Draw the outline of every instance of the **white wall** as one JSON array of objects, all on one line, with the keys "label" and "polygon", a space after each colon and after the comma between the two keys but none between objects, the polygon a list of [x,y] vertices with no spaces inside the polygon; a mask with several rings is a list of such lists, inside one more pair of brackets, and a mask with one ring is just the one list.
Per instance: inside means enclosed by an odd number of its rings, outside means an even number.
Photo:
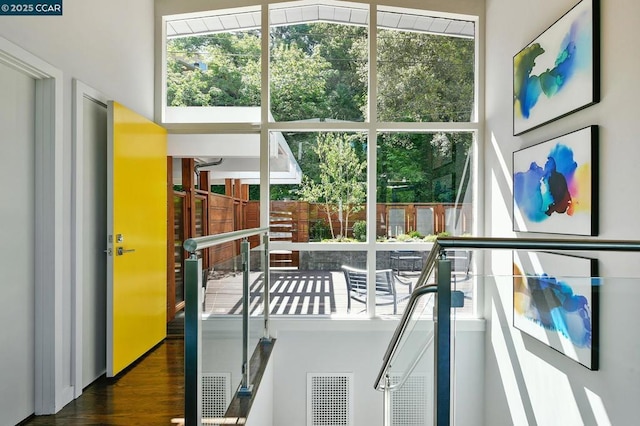
[{"label": "white wall", "polygon": [[[601,73],[602,99],[600,103],[518,137],[512,136],[512,57],[576,3],[572,0],[486,0],[486,67],[485,214],[485,231],[489,236],[511,236],[512,173],[511,156],[514,151],[593,124],[600,125],[600,178],[599,182],[600,208],[600,239],[640,240],[640,227],[634,221],[639,202],[634,186],[640,179],[640,169],[637,165],[640,149],[637,139],[637,100],[640,96],[640,85],[635,83],[640,65],[640,56],[631,52],[631,48],[640,35],[640,3],[631,0],[601,1]],[[601,286],[600,345],[600,371],[592,372],[511,327],[512,293],[510,280],[488,283],[485,306],[488,319],[486,341],[486,425],[537,424],[637,424],[636,402],[640,396],[640,330],[623,324],[635,324],[633,301],[640,297],[640,288],[630,280],[610,280]],[[605,277],[640,276],[640,254],[587,253],[599,259],[600,274]],[[486,259],[487,272],[499,275],[511,275],[511,254],[497,251]],[[544,234],[522,234],[527,236],[545,238]]]},{"label": "white wall", "polygon": [[63,347],[63,382],[63,387],[72,385],[71,323],[72,319],[71,258],[71,227],[72,113],[72,78],[78,78],[94,88],[149,118],[153,118],[153,39],[154,35],[153,24],[154,7],[153,0],[138,0],[134,2],[123,0],[102,1],[94,0],[65,0],[62,17],[46,16],[21,17],[3,16],[0,35],[56,67],[64,73],[64,97],[63,101],[64,139],[63,155],[64,159],[63,215],[65,219],[63,234],[64,240],[63,303],[58,308],[63,318],[63,341],[57,343]]},{"label": "white wall", "polygon": [[[273,354],[273,389],[267,388],[273,395],[273,425],[294,426],[306,424],[307,398],[307,373],[352,373],[354,377],[354,417],[356,426],[382,426],[383,412],[383,394],[375,390],[373,385],[381,366],[384,353],[398,322],[394,320],[347,320],[300,318],[295,319],[271,318],[271,334],[277,338]],[[455,347],[456,383],[456,417],[458,426],[477,426],[477,422],[483,415],[483,408],[484,322],[479,320],[459,321]],[[237,332],[240,325],[239,319],[226,318],[203,321],[203,372],[232,372],[232,390],[238,385],[241,358],[241,344]],[[254,321],[251,325],[253,332],[260,331],[260,321]]]}]

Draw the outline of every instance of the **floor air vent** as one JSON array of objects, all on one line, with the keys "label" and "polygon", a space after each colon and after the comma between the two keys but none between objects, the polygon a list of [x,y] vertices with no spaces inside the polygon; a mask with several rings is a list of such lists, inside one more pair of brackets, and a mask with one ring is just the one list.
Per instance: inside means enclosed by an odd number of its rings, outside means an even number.
[{"label": "floor air vent", "polygon": [[[427,420],[427,409],[428,397],[426,388],[427,378],[425,375],[410,375],[403,387],[391,393],[391,422],[392,426],[423,426],[430,423]],[[399,377],[392,377],[392,383],[398,382]]]},{"label": "floor air vent", "polygon": [[307,426],[353,426],[353,399],[352,395],[353,387],[353,374],[347,373],[341,373],[333,374],[329,373],[317,374],[309,373],[307,377]]},{"label": "floor air vent", "polygon": [[223,417],[230,403],[230,373],[202,373],[202,418],[214,418]]}]

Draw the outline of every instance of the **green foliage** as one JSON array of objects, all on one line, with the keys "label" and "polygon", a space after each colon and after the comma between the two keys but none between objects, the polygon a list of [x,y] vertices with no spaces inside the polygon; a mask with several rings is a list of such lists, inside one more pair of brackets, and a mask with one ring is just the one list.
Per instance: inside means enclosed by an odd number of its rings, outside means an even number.
[{"label": "green foliage", "polygon": [[447,237],[452,235],[448,232],[446,231],[442,231],[444,232],[441,232],[436,235],[429,235],[424,237],[424,240],[428,242],[433,242],[439,237]]},{"label": "green foliage", "polygon": [[307,175],[303,176],[302,184],[299,190],[300,199],[306,201],[324,203],[331,229],[332,238],[337,237],[332,225],[331,213],[341,216],[339,236],[345,236],[348,227],[350,214],[361,210],[366,194],[366,185],[365,178],[366,162],[359,159],[351,143],[351,137],[343,134],[328,133],[318,135],[314,151],[319,161],[319,175],[314,181]]},{"label": "green foliage", "polygon": [[419,239],[424,237],[417,231],[415,230],[408,233],[408,235],[412,238],[417,238]]},{"label": "green foliage", "polygon": [[412,238],[407,234],[398,234],[396,238],[397,241],[404,242],[409,240]]},{"label": "green foliage", "polygon": [[330,230],[328,225],[326,221],[321,219],[317,221],[311,226],[310,231],[310,239],[318,241],[321,240],[330,238]]},{"label": "green foliage", "polygon": [[[474,63],[474,40],[403,31],[381,30],[378,37],[378,109],[380,121],[438,122],[461,121],[470,121],[473,103]],[[362,69],[359,74],[365,75]]]},{"label": "green foliage", "polygon": [[359,241],[364,242],[366,241],[367,227],[366,221],[356,221],[353,225],[353,237]]},{"label": "green foliage", "polygon": [[[251,31],[247,32],[213,34],[207,36],[172,39],[167,44],[167,106],[252,106],[259,105],[260,99],[260,39],[258,33]],[[193,65],[197,63],[206,64],[207,69],[203,70]]]},{"label": "green foliage", "polygon": [[333,72],[330,65],[319,53],[317,47],[308,55],[301,49],[294,45],[279,44],[272,49],[271,56],[271,110],[275,121],[288,121],[312,118],[328,118],[329,110],[325,93],[326,78]]}]

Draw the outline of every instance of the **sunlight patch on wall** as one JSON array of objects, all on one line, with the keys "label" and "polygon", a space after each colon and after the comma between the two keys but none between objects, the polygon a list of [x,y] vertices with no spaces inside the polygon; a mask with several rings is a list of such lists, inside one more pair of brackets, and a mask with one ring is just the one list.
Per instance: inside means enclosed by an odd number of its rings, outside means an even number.
[{"label": "sunlight patch on wall", "polygon": [[601,397],[589,389],[585,387],[585,392],[588,399],[590,403],[596,423],[600,426],[611,426],[612,424],[609,418],[608,414]]},{"label": "sunlight patch on wall", "polygon": [[545,360],[547,354],[553,351],[549,348],[530,345],[526,340],[522,349],[522,355],[518,357],[521,361],[522,373],[528,389],[532,407],[535,418],[539,425],[582,425],[586,423],[582,416],[567,373],[557,368]]},{"label": "sunlight patch on wall", "polygon": [[[503,155],[498,142],[494,133],[492,133],[490,138],[494,160],[492,167],[492,173],[491,194],[489,198],[492,204],[491,209],[492,214],[490,215],[492,234],[497,234],[504,235],[505,232],[510,232],[513,228],[513,226],[504,227],[511,222],[512,201],[511,198],[513,191],[513,184],[510,169],[504,156]],[[503,215],[497,213],[502,211]]]},{"label": "sunlight patch on wall", "polygon": [[517,381],[507,346],[507,342],[503,333],[511,328],[508,325],[503,329],[498,319],[500,318],[495,303],[492,302],[491,311],[491,340],[496,359],[502,361],[497,363],[498,368],[513,424],[521,425],[528,424],[528,420],[525,411]]}]

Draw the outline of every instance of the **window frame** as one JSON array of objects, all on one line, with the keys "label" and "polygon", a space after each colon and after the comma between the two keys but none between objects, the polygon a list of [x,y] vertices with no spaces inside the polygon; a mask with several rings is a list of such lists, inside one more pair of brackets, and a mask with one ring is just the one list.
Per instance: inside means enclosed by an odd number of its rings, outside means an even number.
[{"label": "window frame", "polygon": [[[483,177],[480,158],[483,135],[481,97],[483,91],[481,87],[481,39],[480,16],[445,12],[426,9],[381,6],[376,2],[367,3],[369,16],[368,29],[369,38],[368,85],[368,104],[365,122],[274,122],[270,116],[269,37],[263,36],[270,33],[270,6],[283,4],[269,0],[262,0],[250,7],[260,7],[261,57],[261,102],[259,123],[196,123],[197,130],[215,133],[253,133],[260,131],[260,226],[268,226],[270,213],[269,136],[271,132],[366,132],[368,141],[367,164],[367,241],[360,243],[315,243],[271,242],[270,250],[327,251],[367,251],[367,270],[370,277],[375,274],[377,252],[399,250],[399,245],[375,242],[376,220],[376,201],[377,183],[376,170],[377,158],[376,141],[379,132],[467,132],[473,135],[471,154],[473,158],[471,192],[473,199],[472,214],[474,235],[482,234],[481,222],[478,218],[481,211],[480,182]],[[377,63],[378,11],[390,9],[412,11],[430,16],[469,21],[475,24],[474,47],[474,103],[470,122],[377,122]],[[166,22],[179,15],[168,15],[161,18],[162,34],[160,83],[159,110],[160,121],[170,130],[178,132],[194,127],[194,123],[166,123],[166,43],[167,39]],[[415,243],[403,242],[401,250],[431,250],[432,243],[425,242]],[[376,318],[374,290],[372,286],[367,305],[368,318]],[[476,296],[474,302],[473,317],[477,317],[480,309]],[[233,9],[221,5],[216,11]],[[475,256],[476,265],[480,263]]]}]

